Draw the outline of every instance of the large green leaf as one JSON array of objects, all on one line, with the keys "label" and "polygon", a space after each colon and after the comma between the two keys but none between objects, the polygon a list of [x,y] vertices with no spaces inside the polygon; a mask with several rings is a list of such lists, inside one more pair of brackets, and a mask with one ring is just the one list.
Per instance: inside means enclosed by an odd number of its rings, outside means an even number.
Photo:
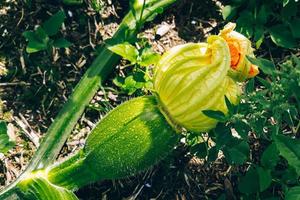
[{"label": "large green leaf", "polygon": [[292,19],[294,20],[290,21],[290,28],[294,37],[296,38],[300,38],[300,18],[295,18],[297,19]]},{"label": "large green leaf", "polygon": [[252,12],[248,11],[249,10],[245,10],[240,13],[240,17],[238,18],[236,22],[237,22],[237,31],[247,36],[248,37],[252,37],[253,33],[254,23],[255,25],[255,20]]},{"label": "large green leaf", "polygon": [[267,9],[265,5],[262,5],[259,10],[256,20],[257,20],[259,24],[263,25],[263,24],[267,23],[268,18],[270,14]]},{"label": "large green leaf", "polygon": [[291,0],[293,1],[290,1],[282,8],[280,14],[280,18],[281,16],[283,20],[281,21],[285,21],[287,22],[291,20],[293,18],[297,16],[298,10],[298,2],[295,2],[295,0]]},{"label": "large green leaf", "polygon": [[286,26],[282,24],[278,25],[276,25],[270,28],[269,30],[271,37],[272,40],[276,45],[287,48],[293,48],[297,46],[297,41],[293,36],[289,28],[289,27]]},{"label": "large green leaf", "polygon": [[258,192],[259,191],[259,187],[258,180],[259,180],[258,175],[255,168],[253,167],[251,167],[247,172],[245,176],[243,177],[241,177],[238,187],[239,191],[243,193],[249,194]]},{"label": "large green leaf", "polygon": [[261,192],[267,189],[271,184],[272,180],[271,171],[269,170],[267,170],[261,167],[257,167],[256,169],[259,179],[259,184],[260,192]]},{"label": "large green leaf", "polygon": [[272,181],[272,177],[269,170],[265,170],[264,168],[260,167],[251,167],[247,172],[245,176],[240,179],[239,183],[238,188],[242,193],[249,194],[260,192],[261,192],[267,189],[270,185]]},{"label": "large green leaf", "polygon": [[285,200],[300,200],[300,186],[296,186],[291,188],[290,188],[286,194],[285,196]]},{"label": "large green leaf", "polygon": [[224,156],[225,154],[226,161],[230,164],[234,165],[239,164],[243,164],[247,159],[249,155],[249,151],[250,149],[248,143],[242,140],[238,140],[237,138],[232,138],[231,143],[232,144],[226,146],[223,150]]},{"label": "large green leaf", "polygon": [[261,165],[267,168],[272,169],[277,163],[279,159],[279,153],[275,144],[273,143],[269,145],[263,153],[261,159]]},{"label": "large green leaf", "polygon": [[281,155],[288,161],[289,165],[290,165],[295,168],[296,172],[300,175],[300,140],[296,139],[293,139],[290,137],[282,135],[277,135],[275,138],[275,143]]}]

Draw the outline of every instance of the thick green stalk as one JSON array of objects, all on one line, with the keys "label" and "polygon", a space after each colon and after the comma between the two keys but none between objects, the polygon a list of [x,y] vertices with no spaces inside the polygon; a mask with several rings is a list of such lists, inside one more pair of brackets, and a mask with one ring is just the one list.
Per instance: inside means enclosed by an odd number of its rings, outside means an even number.
[{"label": "thick green stalk", "polygon": [[[67,138],[68,138],[73,128],[82,114],[85,108],[100,87],[101,83],[113,69],[113,66],[119,61],[119,57],[108,50],[106,45],[105,45],[96,59],[86,72],[75,88],[72,94],[48,130],[40,147],[35,154],[30,163],[23,173],[10,185],[2,191],[0,193],[0,199],[4,199],[6,197],[11,196],[16,185],[28,174],[35,170],[46,167],[55,160]],[[130,11],[125,17],[120,25],[118,30],[110,41],[110,43],[115,44],[126,41],[130,41],[135,38],[142,24],[151,19],[162,9],[176,1],[177,0],[146,0],[145,10],[141,11],[143,6],[136,2],[135,9]]]},{"label": "thick green stalk", "polygon": [[47,180],[47,177],[44,171],[38,171],[34,173],[33,173],[25,179],[21,181],[18,185],[18,186],[22,192],[22,193],[19,194],[21,198],[21,199],[32,200],[79,200],[74,193],[64,188],[54,185]]}]

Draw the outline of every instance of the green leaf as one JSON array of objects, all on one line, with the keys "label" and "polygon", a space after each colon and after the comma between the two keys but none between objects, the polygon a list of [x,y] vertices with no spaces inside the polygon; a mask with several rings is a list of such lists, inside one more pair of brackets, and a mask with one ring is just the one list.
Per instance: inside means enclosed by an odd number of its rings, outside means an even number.
[{"label": "green leaf", "polygon": [[297,186],[290,188],[285,195],[285,200],[300,200],[300,186]]},{"label": "green leaf", "polygon": [[131,95],[137,91],[137,89],[139,89],[143,87],[144,86],[144,82],[139,82],[135,79],[133,75],[129,75],[131,76],[126,77],[124,81],[124,83],[121,87],[129,94],[127,95]]},{"label": "green leaf", "polygon": [[283,0],[283,6],[285,7],[289,2],[289,0]]},{"label": "green leaf", "polygon": [[271,171],[269,170],[265,170],[265,169],[261,167],[257,167],[256,169],[258,174],[259,180],[260,192],[264,191],[265,190],[271,185],[272,181]]},{"label": "green leaf", "polygon": [[259,183],[258,185],[259,179],[258,174],[255,168],[253,167],[251,167],[247,172],[245,176],[240,178],[239,185],[238,183],[238,188],[241,193],[250,194],[254,193],[259,192],[260,188]]},{"label": "green leaf", "polygon": [[261,160],[261,165],[265,167],[266,168],[273,169],[276,165],[279,160],[279,151],[277,149],[276,145],[273,143],[269,145],[263,153],[260,162]]},{"label": "green leaf", "polygon": [[275,172],[281,176],[281,181],[286,184],[297,184],[298,182],[298,176],[294,168],[290,166],[286,166],[288,167],[284,170],[280,171],[277,171]]},{"label": "green leaf", "polygon": [[159,60],[161,56],[157,53],[155,52],[150,48],[144,48],[140,57],[140,61],[138,61],[138,63],[139,65],[147,67],[147,66],[152,65],[156,65]]},{"label": "green leaf", "polygon": [[34,53],[42,50],[46,50],[47,49],[47,45],[46,45],[43,43],[42,43],[35,41],[30,41],[27,46],[26,48],[26,52],[29,53]]},{"label": "green leaf", "polygon": [[248,56],[247,55],[247,59],[253,64],[258,66],[265,74],[269,74],[270,75],[274,74],[275,69],[275,65],[270,61],[266,59],[260,58],[255,58]]},{"label": "green leaf", "polygon": [[149,18],[145,21],[149,22],[153,20],[158,14],[162,14],[164,12],[164,8],[160,7],[157,7],[157,8],[152,11],[154,11],[152,15],[148,17]]},{"label": "green leaf", "polygon": [[36,31],[24,31],[22,35],[28,40],[28,44],[26,48],[26,52],[28,53],[32,53],[37,52],[42,50],[46,50],[48,47],[49,37],[46,35],[44,30],[40,27],[38,27]]},{"label": "green leaf", "polygon": [[227,97],[226,95],[225,97],[225,102],[230,116],[231,115],[235,112],[235,107],[230,101]]},{"label": "green leaf", "polygon": [[49,38],[45,30],[40,26],[35,30],[36,37],[37,35],[38,40],[45,44],[45,45],[48,44],[49,40]]},{"label": "green leaf", "polygon": [[271,83],[264,79],[259,77],[256,77],[257,79],[265,88],[270,89],[272,85],[271,84]]},{"label": "green leaf", "polygon": [[[235,142],[230,145],[224,147],[223,152],[225,156],[227,162],[232,165],[236,165],[243,164],[247,159],[249,155],[249,151],[250,149],[248,143],[244,141],[234,138],[232,141]],[[237,142],[239,144],[233,144]]]},{"label": "green leaf", "polygon": [[253,33],[253,28],[254,28],[253,24],[255,23],[254,17],[252,12],[246,10],[240,13],[240,17],[237,20],[237,31],[247,36],[248,37],[252,37]]},{"label": "green leaf", "polygon": [[26,31],[22,33],[22,36],[26,38],[27,41],[30,41],[37,40],[37,37],[34,31]]},{"label": "green leaf", "polygon": [[213,131],[214,133],[216,145],[219,148],[217,149],[222,149],[227,146],[228,146],[232,139],[236,139],[234,138],[233,138],[230,127],[227,126],[223,123],[218,123]]},{"label": "green leaf", "polygon": [[290,107],[285,110],[284,111],[282,114],[282,118],[284,121],[285,122],[291,127],[295,126],[294,125],[294,119],[297,120],[298,113],[297,108],[296,108],[292,106]]},{"label": "green leaf", "polygon": [[217,159],[219,151],[216,146],[214,146],[210,148],[208,154],[208,158],[206,159],[210,162],[215,161]]},{"label": "green leaf", "polygon": [[190,152],[200,158],[204,158],[206,157],[208,153],[207,144],[204,142],[196,144],[192,146],[191,145]]},{"label": "green leaf", "polygon": [[241,192],[247,194],[251,194],[264,191],[265,190],[270,186],[272,181],[272,177],[270,171],[271,170],[265,170],[264,168],[260,167],[251,167],[247,172],[245,176],[241,178],[239,183],[238,188],[240,191]]},{"label": "green leaf", "polygon": [[223,7],[222,11],[222,15],[224,20],[230,20],[235,16],[236,16],[237,11],[236,7],[228,5],[224,7]]},{"label": "green leaf", "polygon": [[270,13],[268,12],[267,11],[265,4],[264,6],[263,4],[260,8],[260,9],[258,13],[257,18],[258,24],[262,24],[262,25],[266,23],[267,23],[268,17]]},{"label": "green leaf", "polygon": [[259,49],[264,40],[264,35],[262,35],[262,37],[257,40],[255,44],[257,50],[258,49]]},{"label": "green leaf", "polygon": [[[256,44],[256,47],[259,48],[259,47],[263,41],[264,36],[264,27],[262,26],[256,26],[254,30],[254,40],[258,42],[255,42],[259,44]],[[261,42],[260,44],[258,43]],[[262,41],[260,41],[261,39]]]},{"label": "green leaf", "polygon": [[125,79],[123,77],[117,76],[117,77],[113,79],[113,82],[116,86],[121,87],[123,86],[124,82]]},{"label": "green leaf", "polygon": [[47,34],[45,32],[42,27],[39,26],[35,31],[26,31],[22,33],[23,37],[25,37],[27,41],[34,41],[34,42],[47,44],[49,40],[49,38]]},{"label": "green leaf", "polygon": [[281,9],[280,15],[277,16],[280,17],[284,20],[281,21],[285,21],[287,22],[291,20],[293,18],[297,16],[298,10],[298,6],[296,2],[294,1],[289,1],[289,3]]},{"label": "green leaf", "polygon": [[242,138],[246,140],[248,139],[248,134],[250,130],[250,128],[248,124],[242,121],[238,121],[234,124],[234,128],[238,133],[241,137]]},{"label": "green leaf", "polygon": [[102,1],[96,0],[91,0],[91,3],[90,3],[93,9],[98,12],[102,10],[105,6],[104,4],[106,4]]},{"label": "green leaf", "polygon": [[295,18],[297,19],[292,19],[294,20],[290,21],[289,26],[290,24],[290,28],[294,37],[296,38],[300,38],[300,25],[299,27],[300,22],[300,18]]},{"label": "green leaf", "polygon": [[83,0],[63,0],[63,3],[67,5],[79,5],[83,3]]},{"label": "green leaf", "polygon": [[202,113],[211,118],[215,119],[219,121],[223,121],[227,118],[226,117],[224,113],[220,111],[208,110],[203,110]]},{"label": "green leaf", "polygon": [[293,36],[289,28],[289,27],[286,26],[282,24],[278,25],[276,25],[270,28],[269,30],[271,37],[272,41],[277,45],[286,48],[293,48],[297,46],[297,42]]},{"label": "green leaf", "polygon": [[46,21],[42,24],[42,26],[48,36],[52,36],[57,34],[64,21],[66,17],[64,11],[58,11],[57,13],[53,15]]},{"label": "green leaf", "polygon": [[131,64],[135,64],[137,62],[137,58],[139,54],[138,50],[132,45],[127,42],[124,43],[120,44],[119,44],[112,46],[111,45],[108,49],[113,52],[119,55],[123,58],[131,62]]},{"label": "green leaf", "polygon": [[6,122],[2,121],[0,121],[0,153],[5,153],[9,150],[14,146],[14,142],[10,141],[10,139],[7,133],[8,133],[7,125]]},{"label": "green leaf", "polygon": [[136,81],[134,80],[133,76],[130,76],[126,77],[124,84],[127,86],[125,87],[131,88],[129,87],[134,87],[136,85]]},{"label": "green leaf", "polygon": [[226,200],[227,199],[226,194],[222,194],[216,199],[219,200]]},{"label": "green leaf", "polygon": [[256,79],[250,79],[247,83],[245,89],[247,93],[247,94],[253,92],[255,88],[254,85],[254,80]]},{"label": "green leaf", "polygon": [[54,47],[59,48],[64,48],[68,47],[72,45],[72,43],[67,40],[63,38],[59,38],[59,39],[54,40],[53,45]]},{"label": "green leaf", "polygon": [[294,167],[298,175],[300,175],[300,140],[296,139],[293,139],[287,136],[281,135],[277,135],[275,138],[275,143],[280,153],[280,155],[284,157],[292,167]]}]

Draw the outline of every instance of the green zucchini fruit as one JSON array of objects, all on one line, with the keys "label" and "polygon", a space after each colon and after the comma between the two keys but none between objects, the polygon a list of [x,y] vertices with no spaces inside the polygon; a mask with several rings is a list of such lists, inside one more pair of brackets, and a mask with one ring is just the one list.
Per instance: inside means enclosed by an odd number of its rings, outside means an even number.
[{"label": "green zucchini fruit", "polygon": [[132,175],[144,170],[156,163],[168,154],[174,147],[178,141],[179,136],[174,129],[168,122],[165,117],[161,112],[156,100],[154,96],[146,96],[133,99],[120,105],[103,118],[90,134],[86,142],[85,148],[72,158],[50,169],[48,173],[48,180],[55,185],[62,186],[69,189],[74,189],[95,181],[106,179],[116,179]]}]

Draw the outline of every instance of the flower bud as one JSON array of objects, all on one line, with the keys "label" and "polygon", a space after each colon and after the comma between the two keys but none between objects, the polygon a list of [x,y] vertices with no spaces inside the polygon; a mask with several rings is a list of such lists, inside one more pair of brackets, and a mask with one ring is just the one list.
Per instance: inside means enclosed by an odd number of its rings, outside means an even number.
[{"label": "flower bud", "polygon": [[215,127],[217,120],[208,117],[201,112],[204,110],[219,110],[225,113],[227,112],[227,108],[225,104],[224,95],[229,95],[230,101],[237,101],[237,96],[240,90],[236,83],[227,76],[230,65],[230,54],[228,46],[225,40],[218,36],[210,36],[206,43],[190,43],[174,47],[164,54],[157,66],[154,78],[154,88],[159,99],[162,111],[166,113],[173,123],[192,131],[198,132],[207,131]]},{"label": "flower bud", "polygon": [[234,30],[236,25],[233,23],[229,23],[223,28],[225,29],[221,30],[219,36],[220,36],[225,39],[228,45],[230,50],[231,60],[231,68],[229,71],[229,76],[233,78],[234,80],[239,81],[239,82],[244,81],[248,78],[251,78],[255,76],[259,73],[258,67],[257,66],[252,64],[247,60],[246,56],[249,56],[254,57],[253,51],[255,50],[251,47],[251,42],[243,35],[235,31]]}]

